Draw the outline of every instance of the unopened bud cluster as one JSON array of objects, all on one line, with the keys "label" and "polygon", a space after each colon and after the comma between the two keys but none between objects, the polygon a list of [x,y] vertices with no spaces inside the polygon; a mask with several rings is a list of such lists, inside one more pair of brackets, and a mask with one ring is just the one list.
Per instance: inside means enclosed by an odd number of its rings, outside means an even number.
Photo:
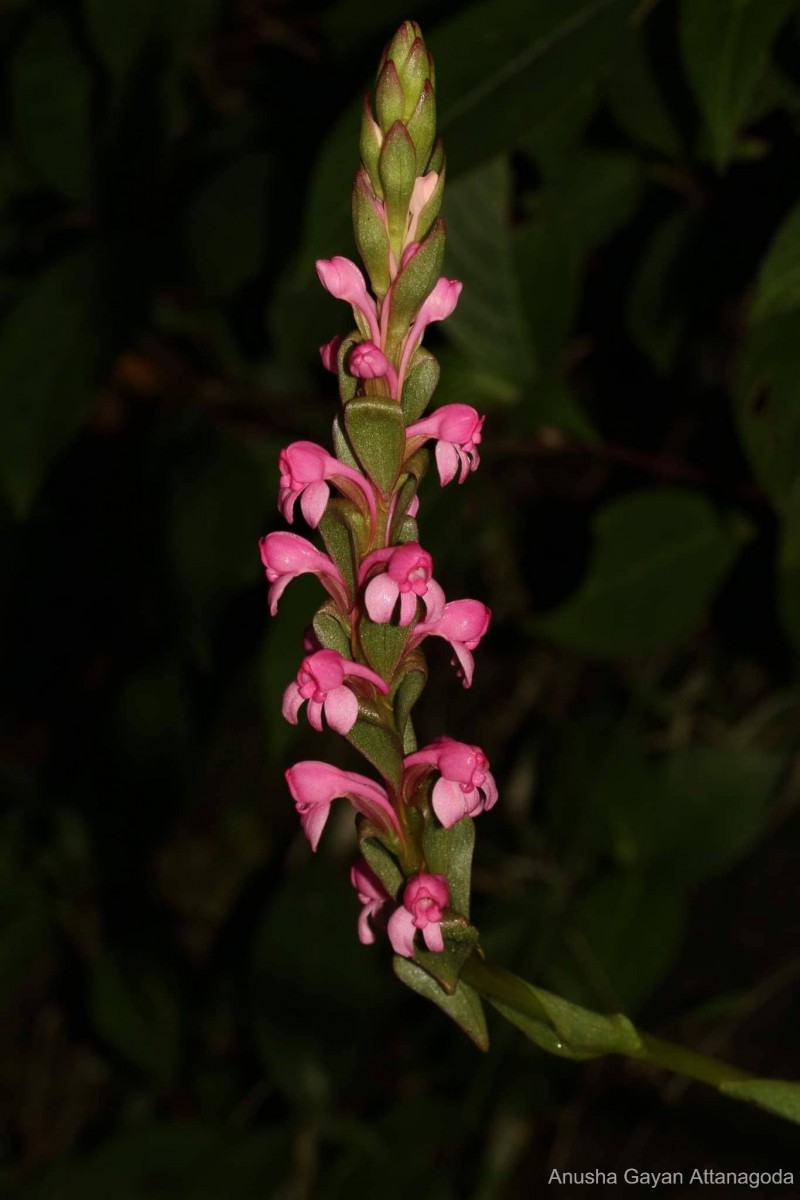
[{"label": "unopened bud cluster", "polygon": [[467,923],[466,903],[454,906],[455,881],[442,868],[442,835],[494,805],[498,795],[486,756],[478,747],[444,736],[418,749],[410,713],[428,678],[423,646],[431,636],[448,641],[465,687],[472,685],[474,651],[488,628],[490,612],[479,600],[448,600],[435,576],[431,555],[419,544],[417,490],[429,464],[431,445],[441,483],[463,482],[478,465],[483,418],[467,404],[446,405],[424,416],[439,378],[438,362],[421,345],[426,326],[449,316],[458,302],[462,284],[441,276],[446,227],[439,215],[445,168],[442,145],[436,142],[434,65],[415,22],[406,21],[381,56],[373,104],[365,99],[360,144],[362,162],[353,186],[353,227],[371,287],[355,264],[341,255],[316,263],[320,281],[329,293],[350,305],[356,329],[321,346],[322,364],[338,377],[341,406],[333,422],[333,453],[306,440],[289,445],[280,455],[279,510],[291,525],[298,505],[305,522],[320,533],[325,551],[293,532],[270,533],[260,542],[272,613],[291,578],[312,572],[329,594],[313,621],[296,679],[285,689],[283,716],[296,724],[303,706],[314,729],[327,725],[349,741],[381,775],[381,782],[318,760],[299,762],[285,773],[305,834],[316,850],[333,800],[344,797],[357,809],[363,858],[350,874],[362,905],[358,936],[367,944],[383,926],[397,954],[408,957],[458,946],[468,954],[478,935]]}]

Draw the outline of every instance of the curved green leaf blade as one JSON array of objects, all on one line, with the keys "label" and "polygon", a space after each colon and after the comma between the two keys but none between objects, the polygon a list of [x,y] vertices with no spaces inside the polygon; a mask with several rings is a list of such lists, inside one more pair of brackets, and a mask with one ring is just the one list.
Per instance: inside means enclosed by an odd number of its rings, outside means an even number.
[{"label": "curved green leaf blade", "polygon": [[581,653],[609,656],[643,653],[678,640],[696,627],[739,550],[740,536],[722,521],[708,502],[701,496],[675,489],[666,488],[632,494],[611,502],[600,512],[595,525],[596,547],[587,576],[575,595],[558,610],[532,622],[532,632]]}]

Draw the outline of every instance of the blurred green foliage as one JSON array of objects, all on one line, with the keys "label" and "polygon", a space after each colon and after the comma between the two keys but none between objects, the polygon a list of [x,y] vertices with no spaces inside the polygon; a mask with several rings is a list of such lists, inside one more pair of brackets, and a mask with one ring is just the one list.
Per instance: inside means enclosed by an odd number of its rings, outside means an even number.
[{"label": "blurred green foliage", "polygon": [[447,274],[465,281],[461,305],[434,345],[443,367],[437,401],[465,400],[488,412],[483,467],[462,489],[423,485],[421,531],[449,596],[478,595],[495,611],[471,691],[462,693],[437,646],[417,725],[425,740],[446,731],[486,747],[501,785],[501,804],[478,822],[473,916],[494,959],[576,1002],[629,1013],[768,1075],[800,1076],[789,994],[798,976],[796,906],[800,603],[800,23],[792,0],[480,0],[424,0],[414,11],[356,0],[18,0],[0,5],[4,92],[0,138],[0,421],[1,655],[0,1096],[3,1191],[37,1200],[350,1196],[490,1199],[532,1194],[552,1167],[614,1169],[623,1145],[641,1162],[771,1169],[784,1132],[714,1096],[668,1115],[654,1080],[619,1066],[554,1063],[494,1019],[488,1057],[391,976],[387,949],[357,944],[350,815],[341,814],[311,862],[281,776],[302,755],[359,765],[343,740],[286,726],[278,711],[319,592],[302,580],[270,622],[255,541],[276,521],[277,449],[297,437],[327,441],[336,396],[316,349],[350,319],[316,284],[313,258],[350,252],[349,205],[360,101],[383,43],[403,16],[421,20],[437,58],[449,177]]}]

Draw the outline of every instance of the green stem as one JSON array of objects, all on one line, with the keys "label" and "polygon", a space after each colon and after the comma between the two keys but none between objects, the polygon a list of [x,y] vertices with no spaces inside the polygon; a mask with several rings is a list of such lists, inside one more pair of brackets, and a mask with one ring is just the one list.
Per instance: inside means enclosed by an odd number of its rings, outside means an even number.
[{"label": "green stem", "polygon": [[[752,1074],[714,1057],[705,1055],[652,1035],[637,1030],[639,1046],[636,1051],[627,1052],[626,1056],[718,1088],[725,1084],[753,1079]],[[474,954],[463,967],[461,978],[491,1002],[496,1000],[536,1022],[552,1023],[546,1007],[537,1000],[535,989],[510,972],[494,966]]]}]

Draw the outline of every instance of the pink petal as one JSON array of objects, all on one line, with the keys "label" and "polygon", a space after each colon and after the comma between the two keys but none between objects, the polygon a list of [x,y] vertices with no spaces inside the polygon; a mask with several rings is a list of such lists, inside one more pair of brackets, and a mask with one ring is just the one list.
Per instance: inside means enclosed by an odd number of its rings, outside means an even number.
[{"label": "pink petal", "polygon": [[370,918],[381,905],[369,904],[363,907],[358,918],[358,936],[361,943],[365,945],[374,944],[376,937],[370,925]]},{"label": "pink petal", "polygon": [[328,692],[324,705],[325,716],[330,727],[342,735],[347,735],[350,731],[358,718],[359,710],[358,700],[349,688],[343,685]]},{"label": "pink petal", "polygon": [[415,930],[412,914],[404,907],[398,907],[389,919],[387,930],[390,942],[395,953],[404,957],[411,958],[415,952],[413,943]]},{"label": "pink petal", "polygon": [[289,723],[296,725],[298,721],[299,710],[304,702],[304,698],[301,695],[296,681],[292,681],[285,690],[282,705],[282,714]]},{"label": "pink petal", "polygon": [[445,607],[446,599],[443,589],[436,581],[431,579],[428,583],[424,601],[426,609],[426,622],[431,622],[438,621],[442,615]]},{"label": "pink petal", "polygon": [[401,595],[400,600],[400,609],[399,622],[400,626],[404,627],[408,625],[414,620],[417,610],[417,598],[414,592],[406,592]]},{"label": "pink petal", "polygon": [[465,816],[466,811],[465,796],[459,785],[451,780],[440,778],[434,786],[432,793],[432,806],[437,817],[443,826],[449,829]]},{"label": "pink petal", "polygon": [[316,804],[309,807],[306,812],[301,814],[301,827],[311,846],[312,851],[316,851],[329,814],[330,804]]},{"label": "pink petal", "polygon": [[268,600],[270,615],[275,616],[277,612],[279,600],[285,591],[294,576],[286,574],[280,577],[272,584],[268,590]]},{"label": "pink petal", "polygon": [[495,779],[491,773],[487,772],[483,786],[484,796],[484,810],[488,811],[494,806],[498,798],[498,791]]},{"label": "pink petal", "polygon": [[309,525],[313,528],[317,527],[327,505],[330,493],[328,485],[323,481],[318,481],[307,486],[301,497],[300,506],[304,517]]},{"label": "pink petal", "polygon": [[317,731],[322,731],[322,716],[323,706],[322,702],[312,700],[308,701],[307,714],[309,722]]},{"label": "pink petal", "polygon": [[428,950],[438,953],[444,951],[444,941],[441,926],[437,923],[430,923],[422,930],[422,935]]},{"label": "pink petal", "polygon": [[371,620],[376,623],[385,623],[390,620],[399,594],[399,585],[385,573],[374,578],[367,586],[364,597],[366,609]]},{"label": "pink petal", "polygon": [[436,445],[435,454],[437,468],[442,486],[449,484],[456,475],[459,464],[459,456],[453,444],[439,440]]},{"label": "pink petal", "polygon": [[462,682],[465,688],[471,687],[473,681],[474,669],[474,659],[472,654],[462,643],[451,643],[455,655],[460,665],[463,677]]}]

